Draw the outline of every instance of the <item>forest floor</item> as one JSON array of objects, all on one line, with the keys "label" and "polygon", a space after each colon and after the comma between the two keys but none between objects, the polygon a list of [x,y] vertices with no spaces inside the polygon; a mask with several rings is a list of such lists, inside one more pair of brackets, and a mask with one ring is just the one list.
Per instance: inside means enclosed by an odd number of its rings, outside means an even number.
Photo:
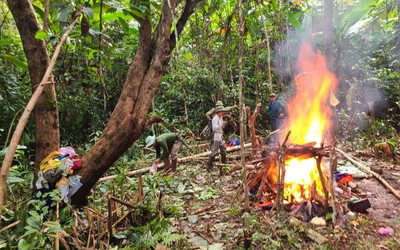
[{"label": "forest floor", "polygon": [[[400,201],[393,195],[374,177],[365,177],[355,179],[359,192],[367,193],[371,206],[366,213],[357,213],[349,220],[345,218],[344,214],[339,214],[335,226],[329,216],[324,216],[327,224],[323,226],[315,226],[306,221],[306,227],[297,227],[289,225],[290,211],[285,211],[279,219],[275,210],[262,210],[255,207],[257,201],[250,201],[251,212],[244,213],[243,191],[238,192],[242,184],[241,170],[220,176],[216,166],[210,174],[206,170],[205,164],[187,164],[180,165],[174,178],[179,184],[175,189],[170,191],[164,202],[182,203],[181,211],[184,216],[178,219],[170,217],[170,223],[191,242],[189,249],[243,249],[246,244],[252,249],[393,249],[400,249]],[[381,175],[395,190],[400,190],[400,167],[380,159],[370,157],[361,159],[368,166],[377,166],[382,170]],[[307,228],[310,228],[328,239],[326,244],[318,244],[306,235]],[[379,228],[393,228],[393,233],[386,235],[379,234]],[[346,166],[352,165],[339,155],[339,165]]]}]

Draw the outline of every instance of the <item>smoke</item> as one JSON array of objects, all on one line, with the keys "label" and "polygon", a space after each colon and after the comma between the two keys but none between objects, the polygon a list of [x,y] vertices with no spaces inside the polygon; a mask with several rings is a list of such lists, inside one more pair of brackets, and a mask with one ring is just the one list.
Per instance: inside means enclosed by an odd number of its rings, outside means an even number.
[{"label": "smoke", "polygon": [[[360,8],[361,3],[357,6],[345,6],[340,13],[341,16],[335,16],[335,35],[332,40],[333,44],[333,58],[327,58],[331,63],[331,69],[339,81],[339,86],[335,94],[340,103],[337,109],[347,113],[350,121],[355,123],[354,126],[363,127],[368,119],[358,119],[363,114],[375,118],[382,118],[386,115],[388,106],[388,99],[383,90],[386,83],[379,79],[378,71],[378,67],[383,67],[375,60],[381,56],[387,55],[377,55],[376,52],[381,51],[386,41],[382,37],[382,32],[372,32],[369,28],[371,23],[361,19],[357,22],[349,23],[355,7]],[[273,63],[278,80],[276,86],[277,90],[282,94],[281,98],[287,101],[291,99],[295,91],[293,80],[300,72],[296,66],[296,61],[298,57],[301,45],[305,42],[310,42],[314,48],[324,54],[324,36],[329,30],[325,25],[323,9],[323,5],[318,5],[313,7],[312,16],[306,14],[301,21],[303,33],[295,32],[294,28],[288,31],[285,40],[275,44],[275,54]],[[371,6],[365,6],[366,13]]]}]

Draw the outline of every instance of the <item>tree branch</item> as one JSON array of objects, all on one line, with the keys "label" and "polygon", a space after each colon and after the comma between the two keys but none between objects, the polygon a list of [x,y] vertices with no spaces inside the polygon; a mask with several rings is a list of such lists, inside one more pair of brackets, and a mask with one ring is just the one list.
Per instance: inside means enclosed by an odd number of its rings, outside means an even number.
[{"label": "tree branch", "polygon": [[157,116],[151,116],[147,121],[145,126],[144,127],[146,131],[152,124],[157,123],[165,123],[165,119],[164,121],[161,117]]},{"label": "tree branch", "polygon": [[186,4],[181,16],[175,26],[176,26],[178,38],[177,40],[174,32],[171,33],[170,38],[170,46],[172,50],[176,45],[176,41],[179,40],[179,37],[183,30],[186,23],[191,15],[194,11],[198,3],[202,2],[204,0],[187,0],[186,3]]}]

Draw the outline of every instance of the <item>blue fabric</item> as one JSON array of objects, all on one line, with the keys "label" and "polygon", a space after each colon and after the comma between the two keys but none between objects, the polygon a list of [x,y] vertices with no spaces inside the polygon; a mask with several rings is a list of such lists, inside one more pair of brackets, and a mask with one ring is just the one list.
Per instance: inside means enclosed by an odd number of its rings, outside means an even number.
[{"label": "blue fabric", "polygon": [[344,177],[348,175],[348,173],[342,173],[338,171],[335,170],[334,173],[335,181],[337,182]]},{"label": "blue fabric", "polygon": [[282,103],[278,100],[277,100],[273,103],[270,102],[268,106],[270,115],[270,120],[275,120],[279,118],[280,113],[284,113],[284,107]]},{"label": "blue fabric", "polygon": [[237,146],[240,145],[240,140],[238,139],[229,139],[229,145],[233,146]]},{"label": "blue fabric", "polygon": [[282,125],[282,119],[279,117],[281,113],[285,115],[286,115],[286,110],[284,106],[281,101],[277,100],[273,103],[270,102],[268,106],[269,110],[269,114],[272,131],[273,131],[280,128]]}]

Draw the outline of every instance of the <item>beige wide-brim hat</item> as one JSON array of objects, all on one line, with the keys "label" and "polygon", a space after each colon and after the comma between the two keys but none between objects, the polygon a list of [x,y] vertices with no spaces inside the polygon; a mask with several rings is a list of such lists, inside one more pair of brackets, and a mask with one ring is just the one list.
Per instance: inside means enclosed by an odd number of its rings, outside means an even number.
[{"label": "beige wide-brim hat", "polygon": [[223,107],[224,106],[222,101],[217,101],[215,106],[218,107],[218,106],[222,106]]},{"label": "beige wide-brim hat", "polygon": [[216,108],[216,112],[226,111],[226,109],[222,106],[217,106]]}]

